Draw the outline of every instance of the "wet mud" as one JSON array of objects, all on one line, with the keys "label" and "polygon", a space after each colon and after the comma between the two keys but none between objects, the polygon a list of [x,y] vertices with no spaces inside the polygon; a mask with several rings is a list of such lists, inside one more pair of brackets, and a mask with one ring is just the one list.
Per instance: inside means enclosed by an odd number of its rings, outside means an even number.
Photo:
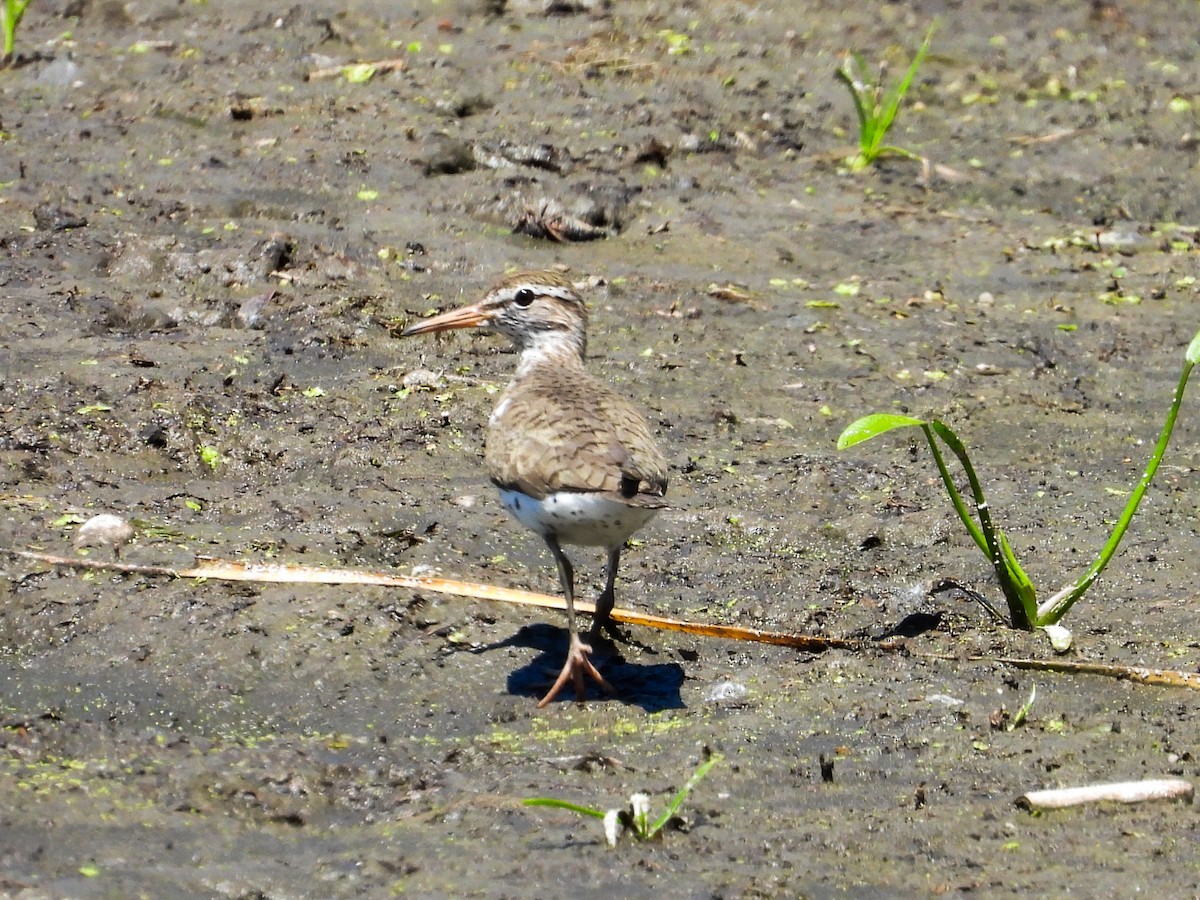
[{"label": "wet mud", "polygon": [[[1100,806],[1033,817],[1013,804],[1026,789],[1196,773],[1195,694],[1091,676],[1036,673],[967,657],[1053,657],[1047,639],[995,623],[971,592],[1002,602],[988,565],[954,517],[925,446],[902,433],[838,453],[835,438],[857,416],[877,411],[943,418],[970,444],[995,514],[1043,596],[1080,574],[1098,552],[1149,457],[1196,326],[1199,204],[1193,3],[941,4],[554,3],[552,4],[33,3],[18,35],[19,65],[0,74],[0,546],[72,555],[78,526],[101,511],[123,515],[137,531],[122,560],[185,566],[196,556],[422,572],[555,593],[558,581],[540,540],[507,520],[481,465],[483,425],[516,360],[501,339],[461,333],[437,340],[398,339],[407,320],[475,297],[507,268],[559,267],[588,287],[591,369],[642,403],[671,462],[671,503],[624,557],[617,605],[682,618],[844,638],[905,637],[907,652],[809,652],[631,628],[596,654],[619,696],[534,708],[567,643],[560,614],[381,588],[219,583],[76,571],[4,557],[0,630],[0,892],[17,897],[583,896],[676,897],[1196,894],[1195,816],[1189,805]],[[1069,616],[1071,659],[1196,671],[1197,406],[1189,395],[1160,472],[1110,569]],[[939,29],[891,137],[930,165],[893,157],[852,176],[853,107],[833,73],[850,49],[899,73],[936,15]],[[544,795],[607,809],[644,790],[659,810],[709,752],[724,753],[661,841],[607,848],[599,821],[521,803]],[[603,560],[575,550],[581,595],[597,591]],[[1025,723],[1008,727],[1037,686]]]}]

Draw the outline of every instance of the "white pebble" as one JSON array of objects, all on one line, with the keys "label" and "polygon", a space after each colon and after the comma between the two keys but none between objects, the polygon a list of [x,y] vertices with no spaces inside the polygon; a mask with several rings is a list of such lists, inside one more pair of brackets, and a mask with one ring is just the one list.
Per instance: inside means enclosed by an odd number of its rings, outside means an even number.
[{"label": "white pebble", "polygon": [[712,686],[706,693],[703,698],[705,702],[712,703],[739,701],[745,699],[749,693],[747,686],[741,683],[730,681],[724,681]]}]

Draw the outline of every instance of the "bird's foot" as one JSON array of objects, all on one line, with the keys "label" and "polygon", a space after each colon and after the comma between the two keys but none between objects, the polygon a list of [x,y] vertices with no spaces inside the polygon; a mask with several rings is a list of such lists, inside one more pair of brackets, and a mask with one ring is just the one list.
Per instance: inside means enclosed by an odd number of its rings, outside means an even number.
[{"label": "bird's foot", "polygon": [[620,628],[617,622],[610,618],[606,618],[602,621],[594,621],[587,638],[592,641],[606,641],[618,643],[632,643],[631,632]]},{"label": "bird's foot", "polygon": [[[598,625],[593,625],[588,634],[588,639],[593,642],[601,642],[604,646],[612,648],[619,656],[621,648],[630,648],[653,655],[659,653],[658,649],[642,641],[636,639],[633,631],[621,628],[616,621],[610,619]],[[615,645],[621,645],[620,649]]]},{"label": "bird's foot", "polygon": [[566,662],[552,687],[537,705],[539,709],[544,707],[554,699],[566,685],[569,680],[575,684],[577,699],[582,702],[585,698],[585,675],[596,681],[608,694],[615,694],[614,690],[598,671],[589,658],[592,648],[581,640],[577,634],[571,633]]}]

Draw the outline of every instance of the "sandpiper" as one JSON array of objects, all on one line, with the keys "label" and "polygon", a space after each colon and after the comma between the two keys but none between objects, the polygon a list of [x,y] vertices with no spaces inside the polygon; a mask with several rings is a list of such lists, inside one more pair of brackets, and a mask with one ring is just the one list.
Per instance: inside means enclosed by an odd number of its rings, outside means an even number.
[{"label": "sandpiper", "polygon": [[579,700],[585,697],[585,674],[610,693],[614,691],[590,660],[591,647],[580,639],[575,619],[573,568],[561,544],[605,547],[607,555],[605,586],[597,602],[593,634],[605,623],[614,604],[614,586],[621,553],[627,539],[666,505],[667,465],[642,414],[626,399],[585,370],[587,309],[571,282],[554,271],[533,271],[506,276],[478,302],[411,325],[403,336],[470,327],[507,334],[520,353],[517,371],[488,421],[485,461],[505,507],[522,525],[542,536],[556,562],[566,603],[569,644],[566,662],[553,685],[537,706],[544,707],[572,680]]}]

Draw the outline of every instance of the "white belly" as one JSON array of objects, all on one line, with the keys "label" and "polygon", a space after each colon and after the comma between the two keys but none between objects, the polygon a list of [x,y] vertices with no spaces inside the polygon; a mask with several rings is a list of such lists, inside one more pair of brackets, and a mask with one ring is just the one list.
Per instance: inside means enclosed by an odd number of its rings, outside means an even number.
[{"label": "white belly", "polygon": [[580,492],[564,491],[550,494],[540,501],[518,491],[501,489],[500,494],[503,505],[527,528],[541,535],[554,535],[562,543],[613,548],[621,545],[654,516],[657,510],[652,508],[633,507],[612,499]]}]

